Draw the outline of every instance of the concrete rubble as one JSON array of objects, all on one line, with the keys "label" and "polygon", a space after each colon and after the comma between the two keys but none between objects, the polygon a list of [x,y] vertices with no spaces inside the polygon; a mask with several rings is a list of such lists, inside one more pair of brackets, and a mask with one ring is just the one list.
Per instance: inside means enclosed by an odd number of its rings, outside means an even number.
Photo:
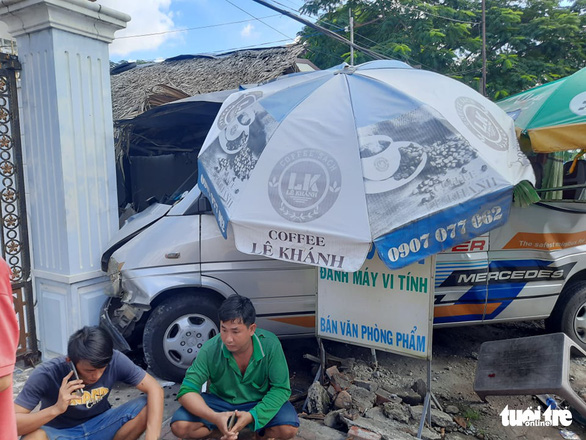
[{"label": "concrete rubble", "polygon": [[[357,362],[353,359],[344,359],[339,366],[329,367],[325,372],[325,383],[314,382],[309,389],[306,405],[307,413],[299,416],[321,420],[321,425],[342,434],[346,440],[406,440],[416,437],[423,411],[423,404],[427,391],[427,383],[421,379],[395,375],[381,367],[373,368],[363,362]],[[460,410],[456,405],[449,405],[443,411],[432,403],[431,426],[425,424],[422,433],[422,438],[427,440],[479,438],[466,424],[463,417],[459,416]],[[307,438],[304,429],[300,429],[300,438]],[[456,424],[455,417],[460,423]]]}]

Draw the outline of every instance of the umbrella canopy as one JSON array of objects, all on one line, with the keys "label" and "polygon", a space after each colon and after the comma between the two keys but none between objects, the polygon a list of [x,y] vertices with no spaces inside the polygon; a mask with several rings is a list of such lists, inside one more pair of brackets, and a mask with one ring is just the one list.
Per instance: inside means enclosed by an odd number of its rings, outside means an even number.
[{"label": "umbrella canopy", "polygon": [[377,61],[354,67],[343,65],[328,70],[287,76],[266,84],[233,94],[224,103],[202,147],[198,160],[198,184],[210,201],[220,228],[225,238],[231,225],[237,247],[241,252],[353,272],[361,267],[373,241],[380,257],[391,268],[399,268],[483,233],[506,222],[511,202],[513,184],[525,179],[533,180],[533,173],[515,138],[513,122],[502,110],[470,88],[452,79],[426,71],[413,69],[401,62]]},{"label": "umbrella canopy", "polygon": [[521,143],[528,142],[533,151],[545,153],[555,151],[586,148],[586,67],[572,75],[528,90],[496,103],[511,116],[514,120]]}]

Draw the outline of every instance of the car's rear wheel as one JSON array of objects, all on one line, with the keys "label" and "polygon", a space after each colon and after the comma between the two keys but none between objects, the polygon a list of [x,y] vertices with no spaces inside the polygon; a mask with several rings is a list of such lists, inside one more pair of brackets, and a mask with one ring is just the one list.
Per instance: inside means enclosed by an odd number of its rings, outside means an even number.
[{"label": "car's rear wheel", "polygon": [[204,343],[215,335],[219,333],[219,322],[217,317],[218,303],[200,295],[194,292],[177,294],[170,297],[156,307],[147,320],[143,336],[143,346],[146,361],[152,372],[158,377],[181,383],[187,369],[192,363]]},{"label": "car's rear wheel", "polygon": [[586,281],[575,281],[564,288],[556,305],[551,315],[546,321],[546,330],[553,332],[564,332],[584,349],[586,349]]}]

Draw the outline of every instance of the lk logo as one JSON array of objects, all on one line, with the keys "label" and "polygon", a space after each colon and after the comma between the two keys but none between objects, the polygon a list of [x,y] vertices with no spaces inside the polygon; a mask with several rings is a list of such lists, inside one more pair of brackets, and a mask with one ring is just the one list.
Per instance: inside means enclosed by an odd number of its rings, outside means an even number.
[{"label": "lk logo", "polygon": [[269,198],[273,207],[278,214],[287,220],[298,223],[305,223],[316,219],[327,213],[335,203],[341,188],[341,171],[337,162],[329,153],[315,149],[301,149],[290,153],[283,157],[276,164],[268,180],[268,190]]}]

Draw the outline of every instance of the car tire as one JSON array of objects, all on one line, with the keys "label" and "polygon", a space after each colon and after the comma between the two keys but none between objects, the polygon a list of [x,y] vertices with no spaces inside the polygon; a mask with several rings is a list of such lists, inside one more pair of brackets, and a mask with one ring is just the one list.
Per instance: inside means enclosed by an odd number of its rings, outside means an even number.
[{"label": "car tire", "polygon": [[186,371],[196,357],[203,343],[219,333],[219,321],[217,315],[219,303],[195,293],[173,295],[157,306],[150,315],[145,325],[143,337],[143,347],[146,362],[154,375],[160,378],[179,382],[183,380]]},{"label": "car tire", "polygon": [[576,281],[566,286],[563,290],[551,316],[545,320],[546,329],[550,332],[564,332],[574,341],[584,349],[586,349],[586,281]]}]

